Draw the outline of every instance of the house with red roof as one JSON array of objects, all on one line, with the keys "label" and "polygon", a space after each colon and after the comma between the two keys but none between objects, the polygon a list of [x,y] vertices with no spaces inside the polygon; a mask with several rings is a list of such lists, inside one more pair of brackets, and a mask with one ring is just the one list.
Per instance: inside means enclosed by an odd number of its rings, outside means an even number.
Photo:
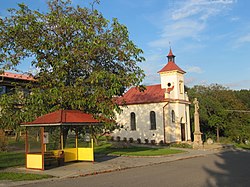
[{"label": "house with red roof", "polygon": [[[13,90],[16,86],[20,86],[24,88],[26,84],[30,82],[31,81],[35,81],[34,77],[28,75],[22,74],[13,73],[9,72],[5,72],[1,74],[0,75],[0,95],[7,93],[14,91]],[[27,92],[29,91],[24,89],[24,90],[22,91]]]},{"label": "house with red roof", "polygon": [[121,97],[119,97],[117,101],[122,108],[122,113],[117,115],[117,122],[120,127],[113,132],[113,136],[115,139],[126,140],[131,140],[141,142],[163,143],[182,142],[191,141],[190,119],[189,114],[189,107],[190,103],[187,95],[184,91],[184,75],[186,72],[179,67],[175,62],[175,57],[170,49],[169,53],[167,56],[168,62],[158,73],[160,74],[161,84],[146,86],[145,90],[141,92],[138,88],[134,87],[130,89]]}]

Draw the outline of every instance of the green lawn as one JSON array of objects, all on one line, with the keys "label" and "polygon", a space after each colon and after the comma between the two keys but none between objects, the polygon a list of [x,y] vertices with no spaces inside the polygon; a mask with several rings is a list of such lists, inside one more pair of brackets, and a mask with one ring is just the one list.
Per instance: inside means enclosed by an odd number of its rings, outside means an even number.
[{"label": "green lawn", "polygon": [[247,144],[235,144],[235,146],[241,148],[245,149],[250,150],[250,142],[247,146]]},{"label": "green lawn", "polygon": [[121,156],[119,155],[130,156],[155,156],[166,155],[173,154],[182,153],[185,151],[179,150],[166,148],[156,147],[155,148],[149,147],[139,147],[133,146],[125,148],[113,148],[111,143],[105,143],[103,144],[95,147],[95,153],[100,154],[107,154],[116,155]]},{"label": "green lawn", "polygon": [[20,166],[24,166],[25,164],[25,153],[21,152],[23,153],[17,152],[0,152],[0,169],[8,168],[9,167]]},{"label": "green lawn", "polygon": [[[184,151],[179,150],[175,150],[167,148],[155,147],[156,148],[146,147],[141,147],[131,146],[124,148],[114,148],[111,143],[103,142],[101,142],[100,145],[94,147],[96,155],[97,154],[109,154],[116,155],[121,156],[119,155],[136,156],[152,156],[167,155],[172,154],[181,153]],[[3,169],[10,167],[20,166],[24,166],[25,164],[25,153],[15,152],[0,152],[0,170]],[[23,180],[36,180],[53,177],[52,176],[46,175],[31,174],[25,173],[3,172],[0,171],[0,180],[10,180],[14,181]]]},{"label": "green lawn", "polygon": [[0,175],[0,180],[7,180],[16,181],[33,180],[37,180],[49,178],[53,177],[54,176],[47,175],[33,174],[25,173],[21,173],[5,172],[1,172]]}]

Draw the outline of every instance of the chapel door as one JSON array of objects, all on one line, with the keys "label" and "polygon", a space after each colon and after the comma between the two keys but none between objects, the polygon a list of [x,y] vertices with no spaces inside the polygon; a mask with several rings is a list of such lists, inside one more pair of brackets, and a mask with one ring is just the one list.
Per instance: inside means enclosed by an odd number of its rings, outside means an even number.
[{"label": "chapel door", "polygon": [[185,123],[181,123],[181,141],[185,141]]}]

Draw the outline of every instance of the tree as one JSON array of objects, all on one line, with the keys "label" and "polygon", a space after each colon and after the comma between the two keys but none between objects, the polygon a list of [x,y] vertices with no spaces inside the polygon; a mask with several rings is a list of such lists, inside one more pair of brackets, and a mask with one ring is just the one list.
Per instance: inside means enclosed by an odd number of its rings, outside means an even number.
[{"label": "tree", "polygon": [[[201,128],[202,132],[211,137],[216,136],[218,142],[220,136],[226,136],[230,138],[234,141],[239,141],[241,142],[245,139],[249,139],[250,135],[249,130],[250,122],[248,114],[233,112],[235,110],[247,110],[247,103],[249,103],[249,97],[247,97],[248,91],[234,91],[217,84],[213,84],[209,86],[195,86],[187,90],[190,97],[190,100],[192,100],[196,97],[198,98],[200,105],[200,120]],[[191,105],[190,113],[192,114],[193,108]],[[192,120],[192,116],[191,114],[191,122]]]},{"label": "tree", "polygon": [[[26,121],[46,113],[60,109],[78,109],[90,113],[110,119],[114,118],[116,112],[120,111],[119,106],[113,101],[113,97],[122,95],[126,88],[133,86],[139,86],[144,77],[144,73],[136,64],[145,60],[141,55],[144,52],[136,46],[129,38],[129,34],[127,28],[115,19],[111,22],[104,18],[102,14],[96,10],[78,6],[74,7],[70,1],[56,0],[50,0],[48,3],[48,11],[44,13],[34,10],[23,4],[19,4],[19,9],[10,9],[11,16],[4,19],[0,18],[0,63],[2,70],[13,70],[20,71],[19,65],[24,62],[30,62],[34,68],[38,70],[34,76],[37,82],[28,85],[32,93],[21,101],[23,105],[22,110]],[[107,123],[105,129],[111,124]]]}]

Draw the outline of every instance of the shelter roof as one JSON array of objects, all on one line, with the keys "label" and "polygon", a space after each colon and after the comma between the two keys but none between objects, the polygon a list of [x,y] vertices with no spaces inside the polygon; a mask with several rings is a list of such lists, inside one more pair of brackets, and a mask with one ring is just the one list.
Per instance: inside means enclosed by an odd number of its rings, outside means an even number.
[{"label": "shelter roof", "polygon": [[71,125],[69,124],[76,125],[83,125],[97,123],[101,123],[101,122],[94,118],[93,115],[85,113],[81,112],[83,111],[75,110],[60,110],[53,112],[39,117],[33,121],[31,122],[26,123],[22,126],[33,126],[31,125],[39,126],[58,125]]}]

